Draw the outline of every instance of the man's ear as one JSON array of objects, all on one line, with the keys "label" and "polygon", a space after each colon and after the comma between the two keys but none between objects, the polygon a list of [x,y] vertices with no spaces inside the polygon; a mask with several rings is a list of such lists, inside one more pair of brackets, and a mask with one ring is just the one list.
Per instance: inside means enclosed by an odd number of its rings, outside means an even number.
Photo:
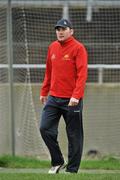
[{"label": "man's ear", "polygon": [[73,35],[74,31],[75,30],[71,29],[71,35]]}]

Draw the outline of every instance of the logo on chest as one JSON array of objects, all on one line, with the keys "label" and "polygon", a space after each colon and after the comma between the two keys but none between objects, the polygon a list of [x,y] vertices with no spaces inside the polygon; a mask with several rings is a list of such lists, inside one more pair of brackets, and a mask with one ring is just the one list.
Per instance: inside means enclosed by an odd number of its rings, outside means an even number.
[{"label": "logo on chest", "polygon": [[65,54],[63,57],[63,60],[68,60],[66,61],[70,60],[69,54]]},{"label": "logo on chest", "polygon": [[55,60],[56,56],[57,55],[53,54],[52,53],[51,60]]}]

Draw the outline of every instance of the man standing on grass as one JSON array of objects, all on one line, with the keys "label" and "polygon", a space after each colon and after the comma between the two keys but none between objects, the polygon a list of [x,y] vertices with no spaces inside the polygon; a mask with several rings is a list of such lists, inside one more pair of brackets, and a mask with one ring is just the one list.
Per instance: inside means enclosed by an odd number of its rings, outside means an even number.
[{"label": "man standing on grass", "polygon": [[68,162],[66,166],[66,172],[77,173],[80,165],[83,147],[83,128],[82,119],[83,99],[85,87],[87,76],[87,53],[85,48],[83,44],[77,41],[73,36],[73,29],[72,25],[70,21],[66,19],[60,19],[55,26],[56,36],[57,34],[57,40],[51,43],[49,47],[46,62],[46,69],[44,81],[41,89],[40,96],[40,100],[44,105],[41,121],[40,128],[41,135],[44,141],[47,146],[51,156],[51,163],[52,167],[48,172],[54,174],[59,172],[59,170],[65,167],[65,162],[57,140],[58,132],[58,126],[61,115],[62,115],[65,121],[68,141]]}]

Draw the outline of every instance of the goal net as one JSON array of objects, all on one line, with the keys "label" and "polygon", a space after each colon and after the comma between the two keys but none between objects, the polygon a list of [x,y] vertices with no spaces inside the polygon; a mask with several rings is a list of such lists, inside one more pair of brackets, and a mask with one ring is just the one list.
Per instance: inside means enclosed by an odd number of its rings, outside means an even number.
[{"label": "goal net", "polygon": [[[19,155],[37,156],[46,160],[49,156],[48,151],[41,138],[39,131],[40,118],[42,110],[42,106],[39,101],[39,93],[44,76],[45,68],[45,61],[48,45],[56,39],[54,26],[59,19],[63,17],[68,18],[72,21],[74,29],[74,36],[85,45],[89,55],[88,68],[88,77],[84,101],[84,131],[85,135],[84,152],[85,156],[89,152],[98,152],[102,155],[107,154],[114,154],[118,155],[120,147],[119,143],[120,134],[119,129],[120,123],[119,119],[120,115],[119,106],[120,108],[120,48],[120,3],[117,1],[80,1],[48,1],[28,0],[24,1],[16,0],[12,0],[11,4],[12,12],[12,32],[13,54],[13,92],[14,98],[13,102],[15,129],[15,152]],[[9,105],[8,101],[10,97],[9,88],[10,83],[9,81],[8,64],[9,66],[8,57],[9,55],[7,51],[9,47],[7,43],[8,34],[7,29],[8,24],[7,19],[7,5],[8,1],[0,1],[0,82],[0,153],[11,153],[11,131],[12,129],[9,117]],[[59,140],[65,156],[67,156],[67,141],[65,133],[64,122],[62,118],[61,118],[59,130]]]}]

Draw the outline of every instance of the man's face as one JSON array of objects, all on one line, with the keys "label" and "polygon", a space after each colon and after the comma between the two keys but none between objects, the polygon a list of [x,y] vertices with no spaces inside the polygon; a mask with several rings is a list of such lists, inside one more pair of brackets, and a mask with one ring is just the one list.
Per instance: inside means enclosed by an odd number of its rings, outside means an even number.
[{"label": "man's face", "polygon": [[69,38],[71,35],[72,37],[73,31],[73,29],[68,28],[70,27],[63,28],[65,27],[58,27],[56,30],[57,39],[62,42]]}]

